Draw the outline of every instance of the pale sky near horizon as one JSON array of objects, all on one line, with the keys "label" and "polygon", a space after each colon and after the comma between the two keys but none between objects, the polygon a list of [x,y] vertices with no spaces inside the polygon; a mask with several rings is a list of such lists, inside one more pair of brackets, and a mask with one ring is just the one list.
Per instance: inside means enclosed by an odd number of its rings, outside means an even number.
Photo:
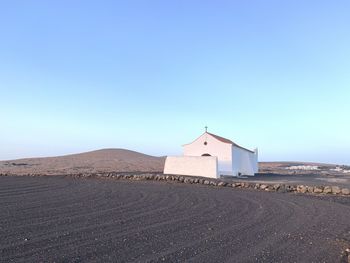
[{"label": "pale sky near horizon", "polygon": [[226,137],[247,148],[260,148],[260,161],[305,161],[350,164],[350,102],[350,1],[299,0],[279,1],[73,1],[11,1],[0,2],[0,160],[39,156],[52,156],[105,148],[124,148],[154,155],[181,154],[181,145],[192,141],[202,134],[207,124],[210,132]]}]

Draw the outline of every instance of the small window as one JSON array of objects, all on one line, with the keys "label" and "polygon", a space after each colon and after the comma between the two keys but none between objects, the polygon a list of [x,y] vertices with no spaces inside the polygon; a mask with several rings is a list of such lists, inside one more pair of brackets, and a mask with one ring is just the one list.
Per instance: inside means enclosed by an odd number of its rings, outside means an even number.
[{"label": "small window", "polygon": [[207,141],[206,142],[205,140],[204,145],[207,145]]},{"label": "small window", "polygon": [[206,153],[204,154],[201,155],[203,156],[212,156],[210,154]]}]

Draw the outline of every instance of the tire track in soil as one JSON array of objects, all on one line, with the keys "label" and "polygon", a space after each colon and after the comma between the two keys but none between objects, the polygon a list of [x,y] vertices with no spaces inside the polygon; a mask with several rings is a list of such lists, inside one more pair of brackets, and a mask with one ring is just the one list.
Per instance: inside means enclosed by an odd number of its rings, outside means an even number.
[{"label": "tire track in soil", "polygon": [[79,179],[67,177],[0,177],[0,262],[73,261],[140,262],[176,261],[209,262],[341,262],[341,252],[350,234],[350,200],[331,198],[321,198],[288,194],[270,193],[241,189],[223,188],[149,181],[145,182],[89,179]]}]

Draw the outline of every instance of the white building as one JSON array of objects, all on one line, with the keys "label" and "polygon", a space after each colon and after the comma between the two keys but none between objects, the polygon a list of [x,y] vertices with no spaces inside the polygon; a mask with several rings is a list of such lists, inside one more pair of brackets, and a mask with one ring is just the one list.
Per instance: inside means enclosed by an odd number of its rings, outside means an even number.
[{"label": "white building", "polygon": [[219,178],[221,176],[233,176],[248,175],[252,176],[258,172],[258,150],[252,151],[242,147],[230,140],[205,131],[200,137],[191,143],[183,145],[183,156],[179,157],[167,157],[165,164],[164,173],[167,174],[175,174],[200,176]]}]

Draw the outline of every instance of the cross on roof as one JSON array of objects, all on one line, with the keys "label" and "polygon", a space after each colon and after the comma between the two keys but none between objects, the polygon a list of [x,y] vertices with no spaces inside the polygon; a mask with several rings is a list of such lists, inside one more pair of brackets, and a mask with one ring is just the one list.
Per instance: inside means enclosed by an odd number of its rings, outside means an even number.
[{"label": "cross on roof", "polygon": [[207,132],[208,127],[206,125],[205,128],[205,132]]}]

